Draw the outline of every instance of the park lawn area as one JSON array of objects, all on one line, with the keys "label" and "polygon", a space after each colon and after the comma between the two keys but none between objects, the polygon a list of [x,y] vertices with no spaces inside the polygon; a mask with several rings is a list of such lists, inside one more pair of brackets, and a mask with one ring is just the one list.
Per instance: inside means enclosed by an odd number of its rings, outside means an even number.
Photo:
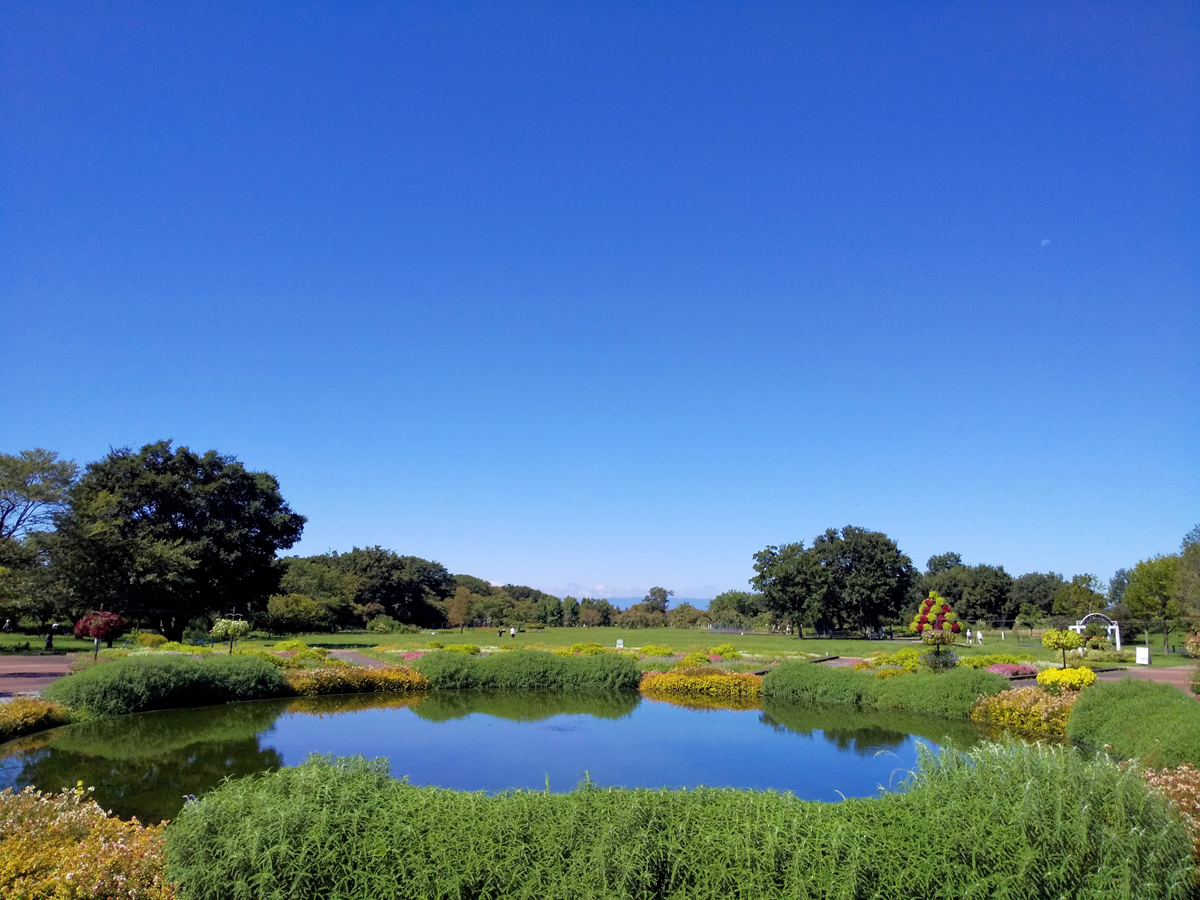
[{"label": "park lawn area", "polygon": [[[680,654],[694,649],[703,650],[725,643],[731,644],[740,652],[766,658],[817,656],[861,657],[880,652],[890,653],[905,647],[920,646],[919,642],[909,639],[871,641],[850,639],[797,639],[783,635],[763,633],[719,634],[700,629],[661,628],[639,629],[608,627],[584,628],[576,627],[519,632],[514,641],[506,628],[501,638],[495,628],[439,629],[425,630],[417,634],[376,634],[364,632],[316,633],[297,636],[310,645],[328,648],[370,648],[384,644],[412,650],[422,649],[430,641],[477,644],[482,647],[555,648],[593,641],[612,649],[619,638],[629,650],[647,644],[667,645]],[[955,651],[959,656],[1002,653],[1015,655],[1028,654],[1041,661],[1051,662],[1060,658],[1058,653],[1029,640],[1027,634],[1018,639],[1009,631],[1003,641],[996,635],[987,635],[983,646],[955,645]],[[1159,648],[1152,651],[1152,666],[1157,667],[1188,665],[1191,661],[1183,654],[1164,656]],[[242,640],[241,645],[273,643],[277,640]]]},{"label": "park lawn area", "polygon": [[[7,653],[18,653],[17,648],[28,642],[30,650],[21,652],[39,653],[44,645],[45,635],[32,635],[20,633],[6,634],[0,633],[0,654]],[[89,640],[78,640],[68,632],[56,635],[54,639],[54,647],[57,652],[66,652],[70,653],[93,650],[93,642]]]}]

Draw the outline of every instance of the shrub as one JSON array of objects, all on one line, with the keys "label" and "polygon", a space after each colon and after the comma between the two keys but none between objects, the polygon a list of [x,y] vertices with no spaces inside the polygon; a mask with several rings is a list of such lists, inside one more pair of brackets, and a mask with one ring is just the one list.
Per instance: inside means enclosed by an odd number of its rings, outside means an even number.
[{"label": "shrub", "polygon": [[443,648],[445,651],[463,654],[470,656],[476,656],[480,654],[481,649],[478,645],[462,643],[464,644],[448,644]]},{"label": "shrub", "polygon": [[70,711],[60,704],[29,697],[17,697],[7,702],[0,702],[0,744],[24,735],[68,724],[71,720]]},{"label": "shrub", "polygon": [[429,679],[434,689],[450,689],[471,688],[507,690],[551,690],[580,691],[637,690],[641,673],[633,660],[613,653],[575,657],[565,657],[534,650],[516,650],[487,657],[475,657],[441,651],[427,654],[415,662],[417,669]]},{"label": "shrub", "polygon": [[1022,654],[1018,655],[994,653],[995,654],[983,654],[972,656],[964,656],[959,661],[959,666],[972,668],[987,669],[997,664],[1018,665],[1035,662],[1035,658],[1029,654]]},{"label": "shrub", "polygon": [[750,674],[733,673],[710,667],[697,670],[675,671],[664,673],[649,672],[642,676],[640,690],[647,695],[676,698],[701,698],[737,702],[757,699],[761,691],[762,677]]},{"label": "shrub", "polygon": [[380,692],[407,693],[425,691],[431,686],[429,680],[408,666],[397,665],[371,668],[359,666],[332,666],[315,669],[290,671],[287,675],[288,683],[297,694],[308,697],[329,694]]},{"label": "shrub", "polygon": [[673,649],[665,645],[655,644],[646,644],[641,647],[640,651],[643,656],[650,657],[673,657],[674,653]]},{"label": "shrub", "polygon": [[584,656],[593,655],[598,655],[607,652],[606,648],[596,642],[580,642],[571,645],[570,650],[572,654],[576,654]]},{"label": "shrub", "polygon": [[1085,687],[1089,687],[1096,682],[1096,675],[1092,669],[1084,667],[1066,669],[1052,668],[1042,670],[1037,676],[1037,683],[1048,690],[1055,691],[1063,690],[1078,691]]},{"label": "shrub", "polygon": [[368,632],[382,634],[401,632],[402,628],[401,623],[392,617],[385,615],[380,615],[370,620],[365,627]]},{"label": "shrub", "polygon": [[707,666],[712,662],[707,654],[692,652],[684,656],[674,663],[674,668],[681,669],[686,669]]},{"label": "shrub", "polygon": [[141,654],[111,661],[55,681],[43,691],[45,697],[89,714],[118,715],[149,710],[208,705],[234,701],[254,700],[287,695],[290,691],[282,672],[265,661],[251,657],[219,655],[201,660],[183,656]]},{"label": "shrub", "polygon": [[708,654],[720,656],[724,660],[737,660],[742,658],[742,656],[731,643],[726,643],[715,646],[709,649]]},{"label": "shrub", "polygon": [[49,898],[56,900],[89,900],[96,897],[123,900],[170,900],[175,894],[164,878],[165,858],[162,826],[143,826],[135,819],[124,821],[107,815],[80,785],[57,794],[46,794],[27,788],[18,794],[9,789],[0,792],[0,896],[14,900]]},{"label": "shrub", "polygon": [[1083,637],[1078,633],[1068,629],[1061,630],[1050,628],[1043,633],[1042,640],[1043,647],[1062,651],[1063,668],[1066,668],[1066,651],[1083,647]]},{"label": "shrub", "polygon": [[135,644],[140,647],[153,649],[167,643],[167,638],[163,635],[150,632],[140,632],[135,639]]},{"label": "shrub", "polygon": [[[1068,897],[1117,899],[1182,897],[1193,870],[1191,843],[1179,816],[1135,773],[1063,748],[985,745],[965,753],[922,751],[918,771],[897,794],[835,803],[806,802],[784,793],[700,788],[684,791],[582,787],[569,793],[512,790],[495,796],[408,785],[390,778],[385,761],[321,759],[249,778],[230,780],[183,810],[167,831],[168,874],[190,900],[237,897],[338,898],[462,897],[481,898],[857,898],[956,897],[1046,900]],[[913,844],[936,834],[936,850]]]},{"label": "shrub", "polygon": [[1100,683],[1082,693],[1073,710],[1067,726],[1067,737],[1098,750],[1106,750],[1124,759],[1140,759],[1144,765],[1154,768],[1170,767],[1182,764],[1200,765],[1200,705],[1177,688],[1169,685],[1124,678],[1119,681]]},{"label": "shrub", "polygon": [[1200,633],[1195,634],[1189,634],[1186,639],[1186,650],[1189,657],[1196,658],[1200,658]]},{"label": "shrub", "polygon": [[1143,768],[1142,774],[1151,788],[1158,791],[1175,804],[1187,825],[1195,844],[1194,849],[1194,856],[1200,861],[1200,769],[1186,764],[1158,771]]},{"label": "shrub", "polygon": [[1061,737],[1066,737],[1066,727],[1070,711],[1079,696],[1078,692],[1070,691],[1055,695],[1033,685],[980,698],[970,712],[971,721],[990,724],[1021,731],[1043,733]]},{"label": "shrub", "polygon": [[[291,639],[277,642],[269,649],[275,652],[296,653],[318,648],[310,648],[306,642],[298,639]],[[323,655],[328,653],[327,649],[318,651]]]},{"label": "shrub", "polygon": [[426,642],[425,647],[432,650],[440,650],[445,648],[445,644],[443,642],[436,640],[431,640]]},{"label": "shrub", "polygon": [[922,652],[914,648],[905,648],[893,653],[877,653],[865,658],[859,663],[854,664],[853,668],[857,670],[864,670],[888,667],[898,667],[906,672],[915,672],[920,668]]},{"label": "shrub", "polygon": [[1133,650],[1100,650],[1089,649],[1084,656],[1087,662],[1132,663],[1135,661],[1135,654]]},{"label": "shrub", "polygon": [[993,673],[969,669],[955,669],[940,675],[917,673],[902,678],[878,679],[865,672],[856,672],[846,667],[827,667],[814,663],[790,662],[781,665],[763,677],[762,696],[783,702],[846,704],[871,708],[908,710],[965,719],[980,696],[997,693],[1009,686],[1007,679]]},{"label": "shrub", "polygon": [[113,641],[126,631],[126,621],[119,615],[112,612],[100,612],[92,611],[77,621],[74,627],[74,634],[77,639],[91,638],[103,641],[110,647]]}]

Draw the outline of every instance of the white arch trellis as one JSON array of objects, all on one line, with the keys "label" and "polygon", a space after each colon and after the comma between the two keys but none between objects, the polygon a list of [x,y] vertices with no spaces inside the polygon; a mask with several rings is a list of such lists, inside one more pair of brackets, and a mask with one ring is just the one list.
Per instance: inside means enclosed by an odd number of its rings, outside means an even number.
[{"label": "white arch trellis", "polygon": [[1082,617],[1074,626],[1068,626],[1069,630],[1073,630],[1081,635],[1089,622],[1098,620],[1104,622],[1106,631],[1116,650],[1121,650],[1120,630],[1117,622],[1103,613],[1090,613]]}]

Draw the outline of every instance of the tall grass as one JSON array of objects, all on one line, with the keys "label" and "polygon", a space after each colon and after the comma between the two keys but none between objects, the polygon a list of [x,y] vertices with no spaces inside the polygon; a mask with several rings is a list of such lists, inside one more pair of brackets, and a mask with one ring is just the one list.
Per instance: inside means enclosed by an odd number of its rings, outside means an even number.
[{"label": "tall grass", "polygon": [[974,900],[1186,898],[1193,874],[1190,841],[1177,813],[1138,776],[1103,758],[1088,760],[1069,748],[987,745],[967,753],[923,754],[918,771],[900,793],[833,804],[802,801],[780,793],[706,789],[675,791],[581,788],[566,794],[516,791],[494,796],[411,786],[389,779],[384,761],[315,759],[297,768],[231,781],[187,807],[167,829],[168,871],[184,900],[460,898],[559,898],[689,898],[755,898],[970,898]]},{"label": "tall grass", "polygon": [[1175,766],[1183,763],[1200,764],[1200,704],[1174,686],[1125,678],[1118,681],[1097,684],[1082,691],[1071,712],[1065,732],[1070,739],[1099,750],[1105,750],[1125,759],[1139,758],[1146,766],[1154,768]]},{"label": "tall grass", "polygon": [[1009,680],[998,674],[967,668],[956,669],[940,674],[916,673],[881,680],[869,672],[859,672],[846,667],[832,667],[800,662],[790,662],[781,665],[763,677],[762,697],[781,702],[851,705],[869,708],[901,710],[965,719],[979,697],[997,693],[1009,687]]},{"label": "tall grass", "polygon": [[637,689],[641,673],[637,663],[623,655],[562,656],[539,651],[517,650],[482,658],[441,651],[427,654],[413,664],[429,682],[434,690],[459,689],[602,692]]},{"label": "tall grass", "polygon": [[119,715],[150,710],[190,707],[290,695],[291,691],[283,672],[269,663],[250,656],[221,656],[199,659],[183,656],[161,656],[146,655],[129,657],[97,665],[52,683],[42,692],[46,698],[92,715]]}]

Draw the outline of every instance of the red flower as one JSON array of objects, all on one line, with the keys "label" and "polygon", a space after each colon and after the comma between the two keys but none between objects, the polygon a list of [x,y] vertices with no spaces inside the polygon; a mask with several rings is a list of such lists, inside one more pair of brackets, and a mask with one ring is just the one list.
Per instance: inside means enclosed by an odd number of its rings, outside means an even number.
[{"label": "red flower", "polygon": [[927,622],[928,618],[926,614],[921,614],[918,619],[918,622],[923,623]]},{"label": "red flower", "polygon": [[941,607],[941,611],[943,614],[951,612],[950,611],[950,606],[948,605],[942,605]]},{"label": "red flower", "polygon": [[958,634],[961,629],[960,623],[956,622],[951,624],[950,629],[953,633]]}]

